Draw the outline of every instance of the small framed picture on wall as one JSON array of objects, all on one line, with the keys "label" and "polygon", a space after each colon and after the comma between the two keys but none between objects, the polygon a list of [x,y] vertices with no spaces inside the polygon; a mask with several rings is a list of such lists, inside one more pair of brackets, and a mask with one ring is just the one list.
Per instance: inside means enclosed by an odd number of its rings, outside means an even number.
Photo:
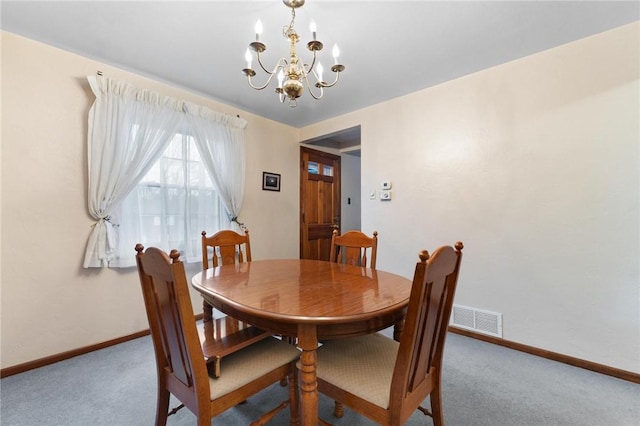
[{"label": "small framed picture on wall", "polygon": [[268,172],[263,172],[262,189],[272,191],[280,191],[280,183],[281,175],[279,174]]}]

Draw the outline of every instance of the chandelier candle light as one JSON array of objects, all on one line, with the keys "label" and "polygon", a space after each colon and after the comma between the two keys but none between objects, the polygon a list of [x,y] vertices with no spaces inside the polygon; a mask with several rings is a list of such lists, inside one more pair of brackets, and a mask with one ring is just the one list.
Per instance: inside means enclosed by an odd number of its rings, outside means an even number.
[{"label": "chandelier candle light", "polygon": [[[291,9],[292,15],[290,24],[283,27],[283,36],[289,40],[290,46],[289,60],[283,57],[279,59],[272,71],[267,70],[261,61],[261,53],[266,50],[266,45],[259,40],[263,29],[262,22],[258,20],[255,27],[256,41],[250,43],[245,55],[248,66],[241,71],[247,76],[249,85],[256,90],[262,90],[269,85],[275,75],[279,84],[275,90],[278,95],[280,102],[284,103],[285,98],[289,100],[289,105],[294,108],[297,104],[297,99],[302,95],[305,85],[313,99],[320,99],[323,95],[323,89],[334,86],[338,81],[340,73],[345,70],[345,66],[338,63],[339,49],[335,44],[332,51],[334,63],[330,70],[336,73],[335,79],[332,83],[328,83],[323,80],[323,68],[319,61],[316,66],[317,52],[323,49],[323,44],[316,39],[316,24],[311,21],[310,30],[312,34],[312,40],[307,43],[307,47],[313,54],[311,65],[306,64],[299,59],[296,52],[296,45],[300,39],[294,28],[295,9],[304,5],[305,0],[283,0],[284,4]],[[253,56],[251,50],[256,53],[258,64],[269,76],[265,84],[261,86],[257,86],[252,83],[252,79],[256,74],[251,65]],[[319,89],[317,94],[313,92],[312,85]],[[310,83],[309,79],[315,80],[315,84]]]}]

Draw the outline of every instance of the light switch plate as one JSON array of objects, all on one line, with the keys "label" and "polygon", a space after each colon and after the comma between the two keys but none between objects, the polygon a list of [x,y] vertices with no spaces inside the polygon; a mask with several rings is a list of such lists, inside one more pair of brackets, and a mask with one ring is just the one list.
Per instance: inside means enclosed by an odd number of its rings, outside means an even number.
[{"label": "light switch plate", "polygon": [[383,181],[382,184],[382,189],[385,190],[390,190],[392,185],[390,181]]}]

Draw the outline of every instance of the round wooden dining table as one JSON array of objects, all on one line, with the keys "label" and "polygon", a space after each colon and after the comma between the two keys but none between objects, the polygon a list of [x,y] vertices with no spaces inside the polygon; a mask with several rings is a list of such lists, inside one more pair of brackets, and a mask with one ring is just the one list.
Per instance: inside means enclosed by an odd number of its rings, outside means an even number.
[{"label": "round wooden dining table", "polygon": [[318,399],[316,375],[316,351],[319,341],[360,335],[375,332],[394,325],[394,338],[399,336],[409,299],[412,284],[411,280],[392,273],[355,266],[323,261],[299,259],[276,259],[255,261],[232,265],[224,265],[202,271],[192,278],[192,286],[203,296],[207,303],[224,313],[279,335],[297,337],[297,345],[301,349],[300,366],[300,406],[303,425],[318,425]]}]

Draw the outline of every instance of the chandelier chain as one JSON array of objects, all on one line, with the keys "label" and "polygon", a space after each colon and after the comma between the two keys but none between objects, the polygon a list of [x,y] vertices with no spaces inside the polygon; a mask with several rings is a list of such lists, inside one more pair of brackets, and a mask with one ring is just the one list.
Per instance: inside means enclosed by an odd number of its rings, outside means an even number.
[{"label": "chandelier chain", "polygon": [[295,33],[294,27],[295,19],[295,9],[293,8],[291,9],[292,13],[292,17],[289,25],[287,26],[283,26],[283,36],[288,39],[292,32]]}]

